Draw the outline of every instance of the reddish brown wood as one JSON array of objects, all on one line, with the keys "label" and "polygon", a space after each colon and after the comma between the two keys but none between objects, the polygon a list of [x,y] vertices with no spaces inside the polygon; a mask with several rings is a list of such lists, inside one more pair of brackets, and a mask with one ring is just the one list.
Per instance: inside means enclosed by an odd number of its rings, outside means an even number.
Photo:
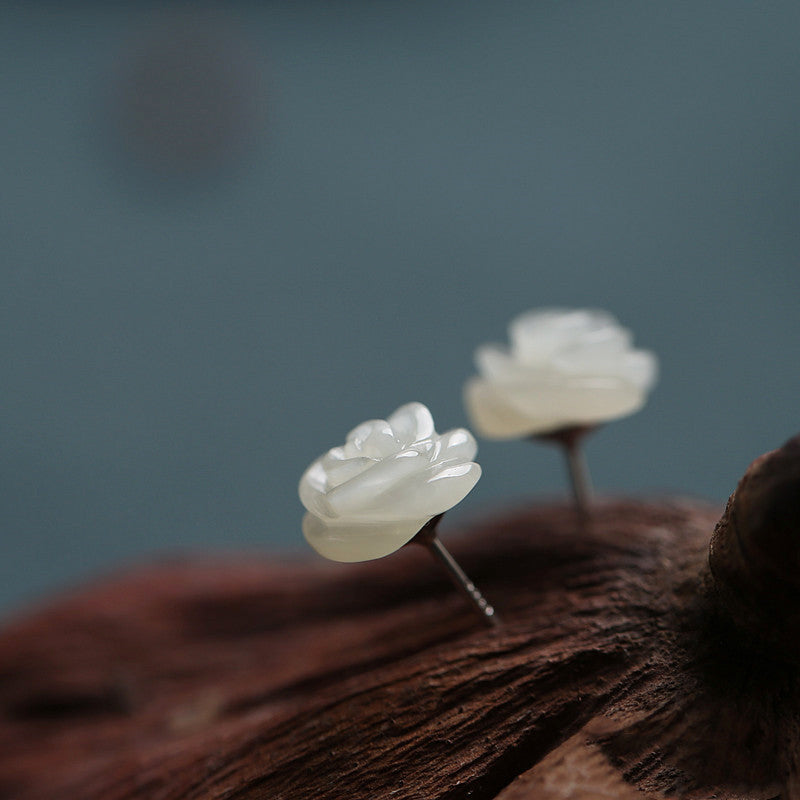
[{"label": "reddish brown wood", "polygon": [[763,639],[765,644],[796,659],[800,657],[800,436],[789,441],[783,448],[764,455],[752,463],[730,500],[711,541],[709,560],[718,593],[737,624],[751,636]]},{"label": "reddish brown wood", "polygon": [[[459,537],[442,525],[442,538],[499,611],[506,625],[496,633],[482,625],[421,548],[410,548],[382,561],[358,565],[279,563],[252,557],[174,562],[137,569],[66,597],[8,626],[0,636],[0,799],[21,800],[364,799],[453,800],[670,797],[762,799],[798,797],[800,686],[792,635],[798,530],[792,527],[800,497],[796,440],[747,476],[738,490],[740,500],[774,480],[781,488],[755,492],[733,530],[739,501],[733,500],[715,533],[714,574],[708,570],[708,541],[720,512],[693,501],[600,501],[590,525],[580,526],[570,506],[541,506],[493,519]],[[766,556],[744,558],[731,543],[757,542]],[[758,504],[777,505],[769,514],[753,513]]]}]

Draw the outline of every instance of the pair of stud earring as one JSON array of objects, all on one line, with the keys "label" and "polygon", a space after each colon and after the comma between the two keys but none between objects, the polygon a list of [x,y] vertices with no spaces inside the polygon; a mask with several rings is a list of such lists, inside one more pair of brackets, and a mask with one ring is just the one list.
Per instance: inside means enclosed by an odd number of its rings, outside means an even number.
[{"label": "pair of stud earring", "polygon": [[[481,468],[474,460],[478,447],[470,431],[460,428],[437,435],[431,413],[422,403],[401,405],[389,418],[364,422],[348,434],[344,445],[330,450],[312,463],[300,479],[299,496],[307,511],[303,521],[303,534],[320,555],[339,562],[365,561],[389,555],[410,542],[425,545],[489,626],[499,625],[498,614],[460,568],[435,532],[442,515],[465,497],[480,479]],[[477,431],[487,438],[508,439],[527,437],[557,443],[565,450],[577,511],[583,519],[589,514],[591,484],[581,446],[585,435],[604,422],[630,414],[641,408],[656,378],[657,362],[653,353],[633,349],[631,333],[619,325],[613,316],[601,311],[548,309],[531,311],[514,319],[509,326],[510,346],[484,345],[475,352],[478,375],[466,382],[464,394],[466,408]]]}]

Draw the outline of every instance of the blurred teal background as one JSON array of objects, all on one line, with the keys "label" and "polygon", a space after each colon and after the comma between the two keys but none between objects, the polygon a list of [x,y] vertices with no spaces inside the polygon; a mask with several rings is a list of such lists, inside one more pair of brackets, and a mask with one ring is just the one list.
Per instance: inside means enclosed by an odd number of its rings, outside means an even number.
[{"label": "blurred teal background", "polygon": [[[800,3],[696,2],[296,2],[218,5],[4,3],[0,28],[0,249],[3,281],[0,350],[0,613],[92,576],[167,551],[250,548],[303,551],[296,483],[305,465],[359,422],[415,398],[430,405],[440,430],[467,423],[459,395],[478,342],[504,339],[507,319],[531,306],[556,305],[607,307],[662,357],[662,378],[644,412],[600,430],[588,446],[595,483],[604,492],[692,494],[722,503],[751,459],[800,430],[800,268]],[[484,479],[443,525],[443,533],[504,505],[566,490],[557,452],[542,446],[480,442]]]}]

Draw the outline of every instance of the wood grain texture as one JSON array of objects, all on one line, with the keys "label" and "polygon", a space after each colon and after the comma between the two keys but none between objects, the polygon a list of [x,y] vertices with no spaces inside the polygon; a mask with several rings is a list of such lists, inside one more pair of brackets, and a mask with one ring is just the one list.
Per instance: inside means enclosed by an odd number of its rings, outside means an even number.
[{"label": "wood grain texture", "polygon": [[598,504],[590,525],[581,526],[569,506],[550,505],[521,510],[455,535],[444,523],[441,536],[500,613],[506,625],[497,632],[484,628],[421,548],[406,548],[391,558],[365,564],[275,563],[259,558],[195,560],[143,567],[78,592],[12,624],[0,636],[0,798],[7,800],[103,800],[286,799],[506,800],[674,797],[765,800],[796,797],[800,683],[793,661],[728,619],[707,567],[708,543],[720,510],[678,499],[657,502],[605,501]]}]

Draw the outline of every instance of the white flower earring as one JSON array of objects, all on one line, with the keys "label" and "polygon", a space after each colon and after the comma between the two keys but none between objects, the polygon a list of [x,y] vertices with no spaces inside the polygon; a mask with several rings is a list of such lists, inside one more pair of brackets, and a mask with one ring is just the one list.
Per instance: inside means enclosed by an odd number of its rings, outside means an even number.
[{"label": "white flower earring", "polygon": [[438,436],[429,410],[422,403],[409,403],[399,408],[386,420],[372,420],[361,424],[349,433],[343,446],[333,448],[312,463],[301,477],[298,496],[307,510],[303,520],[303,533],[310,545],[321,555],[334,561],[355,562],[381,558],[412,542],[424,545],[440,562],[456,585],[470,600],[487,623],[497,626],[498,620],[494,610],[464,573],[438,538],[435,529],[443,514],[463,499],[480,479],[481,469],[473,460],[478,449],[474,438],[466,429],[455,429]]},{"label": "white flower earring", "polygon": [[466,382],[464,394],[466,407],[476,430],[486,438],[501,439],[528,437],[555,442],[565,449],[577,509],[582,516],[587,516],[591,495],[591,484],[581,446],[584,436],[602,423],[634,413],[643,406],[657,376],[657,359],[653,353],[632,348],[632,334],[605,311],[543,309],[530,311],[514,319],[509,326],[510,347],[485,345],[476,350],[475,359],[479,375]]}]

